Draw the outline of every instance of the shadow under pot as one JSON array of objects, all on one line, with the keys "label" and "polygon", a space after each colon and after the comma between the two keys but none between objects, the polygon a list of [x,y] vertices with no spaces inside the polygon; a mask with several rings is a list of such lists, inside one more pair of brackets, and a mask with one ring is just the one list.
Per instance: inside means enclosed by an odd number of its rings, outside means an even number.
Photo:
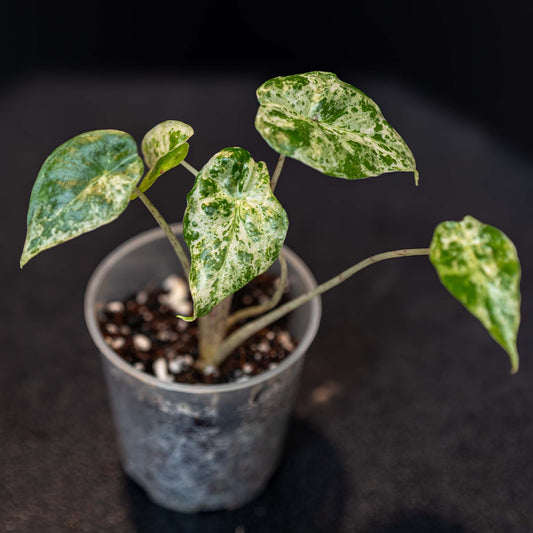
[{"label": "shadow under pot", "polygon": [[[158,283],[171,274],[182,274],[172,248],[161,230],[153,229],[132,238],[107,256],[100,264],[91,278],[85,296],[85,315],[89,331],[101,354],[117,435],[121,460],[126,473],[142,487],[153,501],[169,509],[182,512],[194,512],[238,508],[255,498],[264,488],[279,462],[289,419],[298,385],[305,353],[315,336],[320,322],[321,308],[320,299],[316,298],[294,311],[288,316],[287,327],[299,344],[293,352],[274,369],[252,377],[248,381],[215,385],[196,385],[163,382],[144,372],[137,370],[114,352],[106,343],[98,327],[97,308],[109,301],[123,299],[152,283]],[[316,287],[315,280],[303,262],[290,249],[284,248],[292,299]],[[181,240],[182,224],[174,224],[172,229]],[[277,263],[270,270],[277,275]]]}]

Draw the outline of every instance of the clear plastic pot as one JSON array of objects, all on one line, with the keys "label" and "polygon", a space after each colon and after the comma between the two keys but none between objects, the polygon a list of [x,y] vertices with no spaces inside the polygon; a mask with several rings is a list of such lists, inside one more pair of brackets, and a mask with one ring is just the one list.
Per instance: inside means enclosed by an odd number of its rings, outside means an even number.
[{"label": "clear plastic pot", "polygon": [[[169,243],[161,230],[155,229],[130,239],[103,260],[91,278],[85,296],[85,315],[89,331],[101,354],[118,438],[121,460],[127,474],[143,487],[153,501],[169,509],[186,512],[236,508],[250,501],[261,492],[278,464],[305,353],[315,336],[319,325],[321,310],[320,298],[316,298],[293,312],[289,318],[288,327],[299,343],[294,352],[276,368],[243,382],[217,385],[192,385],[164,382],[134,368],[117,355],[105,342],[99,330],[96,314],[98,306],[108,301],[124,298],[152,282],[159,282],[169,275],[180,271],[180,266]],[[296,296],[314,287],[316,282],[304,263],[286,247],[284,253],[288,263],[291,295]],[[172,226],[177,235],[181,235],[181,225]]]}]

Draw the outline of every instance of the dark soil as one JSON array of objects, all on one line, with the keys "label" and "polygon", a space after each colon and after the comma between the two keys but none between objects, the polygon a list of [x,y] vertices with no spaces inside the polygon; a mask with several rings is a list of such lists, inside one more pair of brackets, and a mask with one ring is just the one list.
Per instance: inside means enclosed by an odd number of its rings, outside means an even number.
[{"label": "dark soil", "polygon": [[[118,354],[137,369],[156,376],[164,381],[194,384],[212,384],[245,381],[250,377],[275,367],[293,351],[297,344],[291,337],[285,326],[286,318],[282,319],[255,334],[225,360],[219,368],[211,368],[201,371],[195,367],[198,356],[197,321],[189,323],[177,318],[175,309],[171,308],[166,299],[169,292],[163,283],[157,286],[152,285],[122,301],[109,302],[98,313],[100,328],[107,344]],[[268,301],[275,290],[275,276],[264,274],[235,294],[232,304],[232,311]],[[191,307],[190,296],[187,291],[185,305]],[[286,290],[282,302],[288,299]]]}]

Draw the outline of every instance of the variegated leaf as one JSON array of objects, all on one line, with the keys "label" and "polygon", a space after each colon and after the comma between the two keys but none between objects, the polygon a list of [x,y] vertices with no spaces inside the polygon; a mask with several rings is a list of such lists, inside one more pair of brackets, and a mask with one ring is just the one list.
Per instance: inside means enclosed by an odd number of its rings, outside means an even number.
[{"label": "variegated leaf", "polygon": [[330,176],[352,179],[361,179],[395,171],[413,171],[418,183],[418,174],[414,158],[408,146],[384,118],[378,106],[360,90],[339,80],[335,74],[324,72],[310,72],[305,74],[274,78],[264,83],[256,92],[260,105],[256,119],[256,128],[270,146],[279,153],[292,157]]},{"label": "variegated leaf", "polygon": [[430,259],[444,285],[474,316],[478,318],[496,342],[500,344],[510,356],[513,372],[518,369],[518,355],[516,341],[520,320],[520,296],[519,287],[521,271],[515,247],[510,239],[497,228],[484,224],[472,217],[467,216],[460,222],[451,221],[441,223],[435,230],[430,249]]},{"label": "variegated leaf", "polygon": [[26,240],[20,262],[21,267],[38,253],[110,222],[118,217],[127,206],[132,192],[143,173],[143,163],[137,152],[136,143],[128,133],[112,130],[100,130],[81,134],[61,145],[48,157],[41,169],[32,190],[27,220],[28,226]]},{"label": "variegated leaf", "polygon": [[255,162],[247,151],[241,148],[227,148],[213,156],[198,174],[193,188],[187,196],[188,203],[184,218],[184,237],[191,253],[190,286],[194,304],[195,317],[204,316],[217,304],[267,269],[278,257],[287,232],[288,222],[286,213],[271,191],[268,170],[264,162]]},{"label": "variegated leaf", "polygon": [[[142,151],[146,162],[150,169],[141,182],[138,187],[143,193],[150,188],[160,176],[164,173],[180,164],[186,157],[189,149],[189,145],[186,141],[194,134],[194,130],[188,125],[180,121],[168,120],[157,125],[148,132],[143,139],[142,144]],[[132,199],[138,195],[134,192],[132,195]]]}]

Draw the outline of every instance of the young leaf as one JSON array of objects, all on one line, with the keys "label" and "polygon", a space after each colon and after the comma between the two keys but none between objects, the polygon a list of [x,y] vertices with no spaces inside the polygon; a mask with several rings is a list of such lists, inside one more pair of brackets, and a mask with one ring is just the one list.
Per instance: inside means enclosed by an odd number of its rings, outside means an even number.
[{"label": "young leaf", "polygon": [[26,239],[20,262],[21,267],[40,252],[108,223],[117,218],[127,206],[131,193],[143,172],[143,163],[137,152],[135,141],[128,133],[112,130],[100,130],[81,134],[61,145],[47,158],[38,175],[31,194],[27,222],[28,226]]},{"label": "young leaf", "polygon": [[187,196],[188,203],[184,218],[184,237],[191,253],[191,265],[189,281],[196,317],[204,316],[217,304],[267,269],[278,257],[287,232],[288,222],[286,213],[271,191],[268,170],[264,162],[255,162],[247,151],[241,148],[227,148],[213,156],[198,174],[193,188]]},{"label": "young leaf", "polygon": [[360,90],[339,80],[335,74],[324,72],[310,72],[305,74],[274,78],[264,83],[256,92],[260,105],[255,122],[256,128],[270,146],[279,153],[292,157],[330,176],[352,179],[361,179],[395,171],[413,171],[418,183],[418,174],[414,157],[405,142],[384,118],[378,106]]},{"label": "young leaf", "polygon": [[[188,125],[180,121],[168,120],[157,125],[148,132],[143,139],[142,144],[142,151],[146,162],[150,169],[144,177],[138,187],[143,192],[150,188],[163,173],[179,165],[186,157],[189,149],[189,145],[186,141],[194,134],[194,130]],[[132,195],[132,200],[138,195],[134,192]]]},{"label": "young leaf", "polygon": [[430,259],[444,285],[474,316],[478,318],[495,341],[499,343],[510,356],[513,373],[518,370],[518,356],[516,341],[520,318],[520,296],[519,287],[521,271],[515,247],[510,239],[498,229],[484,224],[472,217],[466,216],[461,222],[450,221],[439,224],[435,230],[430,249]]}]

